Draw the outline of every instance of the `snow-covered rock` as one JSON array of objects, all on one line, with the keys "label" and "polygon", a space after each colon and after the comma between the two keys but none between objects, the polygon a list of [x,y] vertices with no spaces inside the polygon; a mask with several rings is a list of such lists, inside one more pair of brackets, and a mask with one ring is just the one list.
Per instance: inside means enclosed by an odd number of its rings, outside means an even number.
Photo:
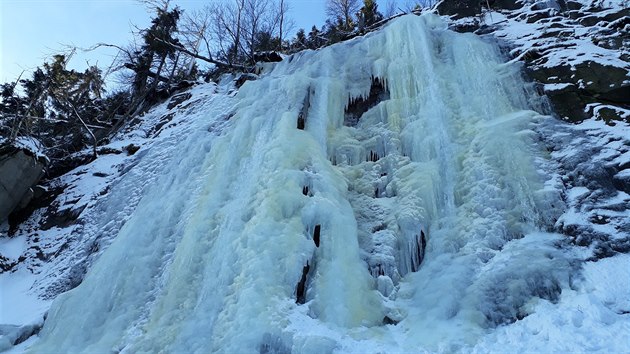
[{"label": "snow-covered rock", "polygon": [[528,77],[540,83],[552,106],[556,116],[571,122],[579,122],[592,117],[607,121],[628,121],[628,117],[624,112],[630,108],[630,10],[623,6],[623,1],[598,2],[550,1],[522,1],[513,3],[493,2],[480,3],[483,8],[475,8],[475,17],[458,18],[453,24],[453,28],[463,31],[472,31],[479,28],[475,33],[488,35],[501,41],[515,60],[521,60],[526,64]]}]

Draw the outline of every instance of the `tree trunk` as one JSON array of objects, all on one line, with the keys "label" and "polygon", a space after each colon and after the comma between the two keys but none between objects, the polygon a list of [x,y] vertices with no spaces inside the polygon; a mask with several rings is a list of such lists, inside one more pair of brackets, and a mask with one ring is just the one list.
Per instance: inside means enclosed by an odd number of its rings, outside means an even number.
[{"label": "tree trunk", "polygon": [[174,62],[173,67],[169,76],[167,83],[168,85],[169,83],[169,86],[172,81],[176,71],[180,55],[180,52],[178,52],[176,58]]},{"label": "tree trunk", "polygon": [[81,117],[73,104],[69,102],[69,104],[71,107],[76,116],[91,137],[93,142],[93,158],[95,159],[98,157],[97,152],[97,146],[98,142],[96,138],[96,137],[92,131],[84,121]]},{"label": "tree trunk", "polygon": [[160,77],[161,72],[166,60],[166,55],[163,55],[161,58],[160,63],[157,70],[156,74],[156,78],[154,81],[150,90],[150,92],[154,92],[157,88],[158,85],[160,81],[158,78]]},{"label": "tree trunk", "polygon": [[282,52],[283,48],[283,33],[284,13],[284,0],[280,0],[280,11],[279,30],[279,51]]}]

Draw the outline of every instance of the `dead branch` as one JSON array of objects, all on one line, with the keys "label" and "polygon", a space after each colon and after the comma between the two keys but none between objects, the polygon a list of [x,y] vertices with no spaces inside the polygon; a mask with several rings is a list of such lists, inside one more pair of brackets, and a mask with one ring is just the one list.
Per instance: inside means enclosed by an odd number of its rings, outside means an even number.
[{"label": "dead branch", "polygon": [[251,69],[251,67],[235,64],[231,64],[219,61],[212,58],[206,57],[202,55],[197,54],[187,49],[180,45],[158,38],[154,36],[153,38],[158,41],[169,46],[173,49],[188,55],[194,58],[210,63],[214,64],[220,67],[234,68],[235,69],[246,71]]},{"label": "dead branch", "polygon": [[95,160],[98,156],[97,151],[97,146],[98,142],[96,138],[96,137],[92,131],[84,121],[81,117],[73,103],[69,102],[68,103],[72,109],[76,116],[87,131],[91,137],[93,141],[93,156]]},{"label": "dead branch", "polygon": [[125,53],[128,58],[128,60],[133,62],[135,58],[133,54],[128,50],[120,46],[114,44],[102,43],[98,43],[88,48],[78,48],[86,52],[93,51],[99,48],[103,47],[107,47],[114,48],[119,50],[119,52]]}]

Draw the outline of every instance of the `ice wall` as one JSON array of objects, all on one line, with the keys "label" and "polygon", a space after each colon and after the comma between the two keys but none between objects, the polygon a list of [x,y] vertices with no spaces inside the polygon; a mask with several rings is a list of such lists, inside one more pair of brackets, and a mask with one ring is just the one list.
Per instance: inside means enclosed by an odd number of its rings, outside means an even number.
[{"label": "ice wall", "polygon": [[[33,352],[172,352],[203,353],[373,351],[454,350],[470,344],[492,327],[527,315],[528,305],[536,299],[554,300],[566,283],[568,262],[552,244],[557,238],[543,232],[561,202],[544,188],[543,156],[532,128],[540,116],[532,110],[516,67],[505,65],[495,47],[472,35],[452,33],[436,15],[408,16],[393,21],[381,31],[324,49],[299,53],[275,65],[258,80],[246,83],[234,99],[230,123],[219,136],[197,132],[179,143],[172,168],[145,192],[136,211],[79,286],[56,299]],[[208,122],[225,115],[225,103],[208,107]]]}]

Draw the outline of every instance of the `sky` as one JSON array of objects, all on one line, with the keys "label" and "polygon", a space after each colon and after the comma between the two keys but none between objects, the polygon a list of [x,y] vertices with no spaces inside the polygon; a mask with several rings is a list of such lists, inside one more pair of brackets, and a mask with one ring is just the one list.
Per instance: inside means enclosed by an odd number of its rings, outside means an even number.
[{"label": "sky", "polygon": [[[134,0],[0,0],[0,83],[14,81],[24,71],[23,77],[30,77],[30,73],[52,55],[72,45],[82,48],[88,48],[99,42],[109,43],[123,46],[131,41],[134,27],[145,28],[149,26],[151,16],[143,5]],[[320,27],[325,21],[325,0],[288,0],[291,7],[290,16],[296,23],[295,29],[304,28],[308,30],[314,25]],[[102,48],[89,53],[76,52],[68,66],[77,70],[84,70],[87,66],[97,64],[101,67],[108,67],[118,51],[112,48]],[[202,8],[212,0],[173,0],[174,4],[187,11]],[[386,0],[379,0],[381,8],[385,7]],[[401,3],[409,0],[395,0]]]}]

